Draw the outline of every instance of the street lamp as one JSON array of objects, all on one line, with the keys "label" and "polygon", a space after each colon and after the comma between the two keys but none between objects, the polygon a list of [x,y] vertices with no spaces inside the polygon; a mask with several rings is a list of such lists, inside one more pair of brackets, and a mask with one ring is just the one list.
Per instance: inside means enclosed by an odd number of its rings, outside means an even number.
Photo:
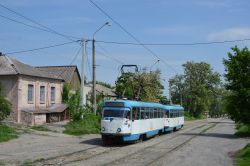
[{"label": "street lamp", "polygon": [[97,33],[98,32],[106,26],[110,26],[112,25],[108,22],[107,22],[100,27],[93,33],[92,48],[92,57],[93,65],[92,63],[93,73],[92,89],[93,93],[92,91],[93,99],[93,111],[96,115],[96,70],[95,55],[95,36]]}]

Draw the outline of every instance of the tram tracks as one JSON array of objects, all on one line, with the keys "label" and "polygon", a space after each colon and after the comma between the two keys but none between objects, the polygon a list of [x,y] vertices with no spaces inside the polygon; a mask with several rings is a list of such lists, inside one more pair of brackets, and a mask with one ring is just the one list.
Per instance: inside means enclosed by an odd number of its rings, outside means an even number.
[{"label": "tram tracks", "polygon": [[[170,150],[165,153],[164,153],[156,158],[156,159],[144,165],[148,166],[155,165],[155,161],[156,162],[163,158],[169,153],[173,152],[181,148],[190,142],[199,135],[195,135],[193,136],[184,142],[182,143]],[[203,134],[210,129],[216,126],[218,124],[213,124],[207,128],[203,130],[199,133],[197,134]]]},{"label": "tram tracks", "polygon": [[[167,153],[169,153],[179,149],[184,146],[196,137],[198,136],[196,135],[195,135],[181,143],[176,146],[168,148],[165,148],[159,147],[162,148],[160,149],[165,151],[164,153],[153,159],[148,162],[145,162],[146,158],[150,157],[151,156],[150,153],[152,153],[152,149],[164,142],[166,142],[166,139],[147,147],[139,150],[117,159],[111,162],[103,164],[102,166],[113,165],[130,165],[128,162],[128,161],[136,165],[136,162],[140,163],[140,165],[152,165],[157,161],[167,155]],[[189,131],[205,127],[208,124],[212,124],[210,123],[206,123],[190,129],[185,131],[185,132],[180,133],[176,133],[176,135],[167,139],[172,139],[170,140],[176,139],[181,136],[183,135],[181,134]],[[216,126],[216,124],[213,124],[208,127],[197,133],[197,134],[201,134],[206,132],[208,130]],[[148,157],[145,158],[145,155],[146,156]],[[148,150],[148,154],[147,152]]]},{"label": "tram tracks", "polygon": [[[166,138],[164,140],[164,135],[161,140],[153,141],[156,142],[148,146],[146,145],[150,142],[146,141],[141,143],[124,146],[114,147],[105,147],[98,145],[91,147],[75,152],[51,158],[45,159],[39,161],[35,161],[31,162],[31,164],[38,165],[44,165],[42,166],[51,165],[65,165],[69,164],[70,165],[73,163],[82,162],[93,159],[104,154],[108,154],[112,152],[118,152],[122,148],[131,148],[134,146],[143,144],[146,146],[142,148],[141,149],[140,147],[138,151],[135,151],[113,161],[109,163],[103,164],[105,165],[109,165],[113,163],[115,163],[123,159],[131,156],[139,152],[139,151],[143,151],[158,145],[166,141]],[[194,122],[186,125],[184,129],[180,130],[181,131],[166,136],[170,136],[167,139],[173,139],[178,137],[183,133],[201,128],[210,123],[208,122]],[[160,138],[161,138],[161,137],[157,137]]]}]

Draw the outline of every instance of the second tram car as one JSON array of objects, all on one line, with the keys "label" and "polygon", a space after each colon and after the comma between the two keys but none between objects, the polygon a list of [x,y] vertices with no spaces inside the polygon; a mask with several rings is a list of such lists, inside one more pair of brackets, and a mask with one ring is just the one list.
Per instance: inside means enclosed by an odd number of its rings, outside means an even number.
[{"label": "second tram car", "polygon": [[179,129],[183,127],[184,123],[183,110],[184,110],[182,106],[163,105],[158,103],[144,102],[135,101],[127,100],[116,100],[112,101],[105,101],[104,105],[101,123],[101,131],[103,143],[105,144],[114,139],[118,139],[124,142],[127,142],[141,140],[147,138],[149,138],[161,133],[174,130],[174,131]]}]

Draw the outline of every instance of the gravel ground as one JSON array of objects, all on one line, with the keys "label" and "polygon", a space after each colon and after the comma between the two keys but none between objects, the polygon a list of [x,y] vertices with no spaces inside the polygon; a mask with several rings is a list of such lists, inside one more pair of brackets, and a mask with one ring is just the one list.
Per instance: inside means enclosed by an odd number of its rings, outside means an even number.
[{"label": "gravel ground", "polygon": [[175,151],[165,155],[159,160],[153,163],[153,165],[184,166],[228,166],[233,165],[233,161],[232,156],[235,152],[244,147],[250,140],[246,139],[238,138],[233,135],[235,131],[233,121],[225,120],[220,122],[213,128],[204,133],[198,135],[194,133],[185,133],[182,135],[190,135],[197,136],[188,143],[188,144],[179,149]]},{"label": "gravel ground", "polygon": [[101,142],[100,135],[88,135],[81,137],[68,136],[61,133],[47,132],[41,132],[35,131],[31,133],[22,134],[19,138],[5,143],[0,143],[0,165],[19,165],[31,163],[33,165],[118,165],[183,165],[187,166],[214,165],[233,165],[233,160],[229,157],[232,153],[245,146],[250,140],[246,139],[237,138],[233,136],[234,130],[234,124],[231,120],[213,119],[204,120],[189,122],[186,123],[184,129],[177,132],[163,135],[137,144],[119,145],[108,147],[102,147]]}]

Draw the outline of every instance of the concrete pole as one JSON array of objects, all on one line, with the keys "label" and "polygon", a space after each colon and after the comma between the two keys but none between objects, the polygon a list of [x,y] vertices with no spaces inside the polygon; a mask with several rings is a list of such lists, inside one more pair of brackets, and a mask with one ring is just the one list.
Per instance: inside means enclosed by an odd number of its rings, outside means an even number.
[{"label": "concrete pole", "polygon": [[84,92],[84,81],[85,77],[84,79],[85,74],[84,73],[84,58],[86,51],[85,53],[86,49],[86,41],[87,40],[83,39],[81,45],[82,43],[82,54],[81,69],[81,92],[80,90],[81,98],[81,106],[87,105],[86,104],[86,96]]},{"label": "concrete pole", "polygon": [[93,36],[92,45],[92,59],[93,75],[92,87],[92,91],[93,103],[92,101],[93,107],[93,111],[96,115],[96,69],[95,54],[95,40]]}]

